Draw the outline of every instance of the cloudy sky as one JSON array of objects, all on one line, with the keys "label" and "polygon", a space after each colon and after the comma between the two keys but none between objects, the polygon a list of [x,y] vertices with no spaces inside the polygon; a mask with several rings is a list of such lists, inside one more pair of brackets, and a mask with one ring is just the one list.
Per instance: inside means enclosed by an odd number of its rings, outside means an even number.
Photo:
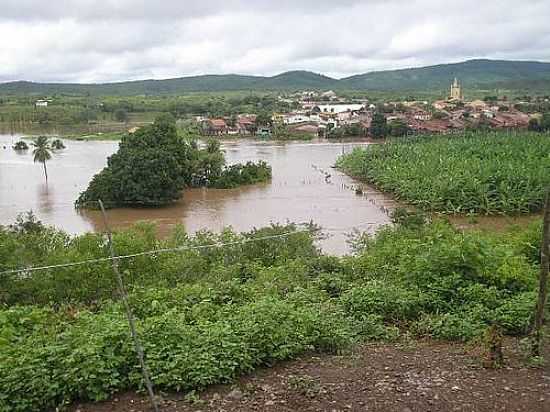
[{"label": "cloudy sky", "polygon": [[462,61],[469,58],[496,58],[550,61],[550,0],[360,0],[295,0],[198,0],[0,0],[0,81],[23,80],[73,82],[99,82],[151,78],[164,78],[211,73],[233,73],[271,75],[288,70],[305,69],[337,77],[377,70]]}]

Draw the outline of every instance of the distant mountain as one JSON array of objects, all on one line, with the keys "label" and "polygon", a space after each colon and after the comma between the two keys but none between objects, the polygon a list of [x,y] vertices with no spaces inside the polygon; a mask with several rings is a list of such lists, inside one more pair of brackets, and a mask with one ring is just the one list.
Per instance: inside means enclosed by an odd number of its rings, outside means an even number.
[{"label": "distant mountain", "polygon": [[457,77],[466,88],[491,88],[497,86],[503,88],[507,87],[516,88],[529,87],[529,83],[539,80],[539,85],[544,84],[547,88],[550,84],[550,63],[530,61],[513,61],[477,59],[459,63],[438,65],[416,68],[371,72],[346,78],[339,81],[339,87],[347,89],[396,90],[429,90],[447,88],[454,77]]},{"label": "distant mountain", "polygon": [[194,92],[252,90],[286,90],[325,89],[330,88],[337,83],[337,80],[318,74],[306,71],[290,71],[271,77],[238,75],[234,74],[193,76],[161,80],[143,80],[112,83],[92,84],[57,83],[37,83],[25,81],[12,82],[0,84],[0,94],[23,94],[50,95],[55,93],[80,95],[84,94],[97,95],[140,95],[177,94],[188,92]]},{"label": "distant mountain", "polygon": [[0,84],[0,94],[52,95],[56,93],[81,95],[85,94],[96,95],[142,95],[177,94],[202,91],[271,90],[302,90],[309,89],[326,90],[330,89],[407,91],[434,90],[446,89],[454,77],[458,77],[466,88],[478,88],[543,89],[550,90],[550,63],[525,61],[485,60],[479,59],[457,63],[405,69],[371,72],[353,76],[338,80],[308,71],[290,71],[271,77],[230,74],[226,75],[204,75],[161,80],[144,80],[97,84],[39,83],[20,81]]}]

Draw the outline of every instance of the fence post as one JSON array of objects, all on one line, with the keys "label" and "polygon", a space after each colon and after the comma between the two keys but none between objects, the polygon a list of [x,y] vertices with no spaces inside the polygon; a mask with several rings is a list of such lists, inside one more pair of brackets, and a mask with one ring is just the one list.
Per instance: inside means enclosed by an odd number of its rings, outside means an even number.
[{"label": "fence post", "polygon": [[155,412],[159,412],[149,372],[144,357],[144,351],[139,338],[135,325],[134,317],[127,298],[127,294],[121,274],[118,267],[118,261],[115,255],[112,237],[112,232],[109,225],[106,212],[102,200],[98,200],[101,210],[103,216],[104,224],[107,234],[113,271],[116,277],[121,298],[126,314],[131,334],[142,371],[144,380],[153,409]]},{"label": "fence post", "polygon": [[533,338],[533,344],[532,351],[534,356],[539,356],[541,351],[542,339],[542,329],[544,322],[544,315],[547,298],[550,257],[550,188],[547,188],[546,192],[544,210],[543,225],[541,247],[541,258],[539,280],[539,287],[538,298],[532,330]]}]

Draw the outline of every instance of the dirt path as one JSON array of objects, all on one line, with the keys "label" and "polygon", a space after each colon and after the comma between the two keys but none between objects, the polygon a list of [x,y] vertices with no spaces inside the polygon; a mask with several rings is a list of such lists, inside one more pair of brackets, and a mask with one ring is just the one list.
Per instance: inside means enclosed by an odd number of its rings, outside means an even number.
[{"label": "dirt path", "polygon": [[[534,368],[526,366],[519,356],[517,340],[508,340],[505,346],[505,366],[499,370],[483,369],[475,348],[466,345],[428,342],[413,342],[407,345],[391,345],[385,344],[367,345],[343,356],[311,355],[298,360],[280,364],[272,368],[263,369],[240,379],[233,385],[215,386],[198,395],[163,394],[162,411],[302,411],[395,411],[399,412],[458,411],[511,411],[550,412],[550,367],[548,361],[544,367]],[[134,412],[150,410],[147,399],[133,393],[126,393],[105,403],[74,405],[71,412]]]}]

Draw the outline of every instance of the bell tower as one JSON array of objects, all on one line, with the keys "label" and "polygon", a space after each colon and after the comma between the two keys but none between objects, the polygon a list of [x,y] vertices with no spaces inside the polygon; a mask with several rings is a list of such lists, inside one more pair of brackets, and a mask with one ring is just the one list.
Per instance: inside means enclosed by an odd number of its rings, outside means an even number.
[{"label": "bell tower", "polygon": [[450,90],[450,100],[463,100],[462,88],[456,77],[455,76],[454,81],[451,85]]}]

